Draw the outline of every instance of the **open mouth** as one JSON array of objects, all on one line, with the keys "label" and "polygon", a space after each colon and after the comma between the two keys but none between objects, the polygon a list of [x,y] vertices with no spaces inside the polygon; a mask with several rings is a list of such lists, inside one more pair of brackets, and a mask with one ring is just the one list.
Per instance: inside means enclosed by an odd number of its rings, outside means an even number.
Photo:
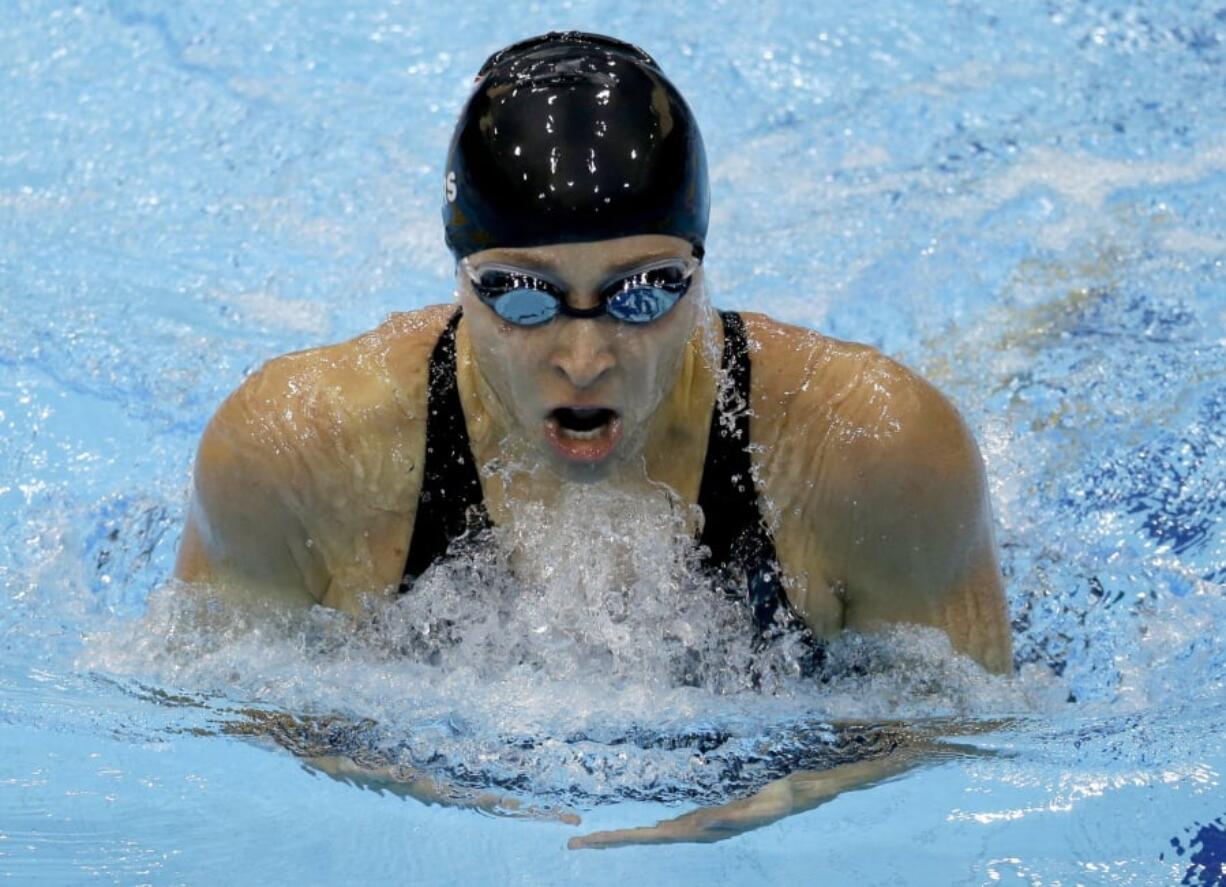
[{"label": "open mouth", "polygon": [[616,413],[612,410],[604,408],[576,408],[564,407],[553,410],[550,416],[557,423],[561,434],[578,439],[593,439],[600,435],[601,431],[616,418]]},{"label": "open mouth", "polygon": [[621,435],[621,422],[616,410],[600,407],[561,407],[550,411],[545,423],[546,435],[555,450],[568,460],[589,463],[603,461],[612,451]]}]

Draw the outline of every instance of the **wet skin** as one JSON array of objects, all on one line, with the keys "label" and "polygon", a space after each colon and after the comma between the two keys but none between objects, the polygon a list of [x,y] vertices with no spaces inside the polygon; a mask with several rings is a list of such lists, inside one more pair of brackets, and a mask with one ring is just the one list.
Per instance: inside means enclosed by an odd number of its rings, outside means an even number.
[{"label": "wet skin", "polygon": [[[954,409],[932,386],[871,348],[832,339],[755,314],[744,314],[753,368],[751,436],[758,483],[791,600],[819,637],[907,622],[945,630],[955,648],[994,672],[1010,671],[1011,644],[981,460],[976,445]],[[278,601],[305,606],[318,603],[360,616],[367,596],[395,594],[411,536],[423,466],[427,360],[455,306],[439,306],[394,316],[375,330],[348,342],[278,357],[248,378],[215,414],[202,439],[195,467],[193,499],[176,566],[177,577],[206,585],[233,601]],[[477,299],[464,272],[457,273],[457,293],[465,315],[457,331],[457,374],[462,404],[490,515],[500,525],[516,520],[516,503],[553,498],[565,482],[593,482],[696,503],[723,341],[717,316],[706,301],[701,267],[690,291],[668,315],[648,325],[563,317],[533,329],[511,327]],[[673,237],[648,235],[597,242],[476,253],[470,263],[497,262],[539,268],[566,285],[572,307],[591,308],[601,286],[628,269],[657,258],[690,255],[689,243]],[[616,412],[616,424],[597,445],[560,440],[555,409],[599,407]],[[768,820],[749,799],[744,827]],[[860,781],[885,778],[888,761]],[[720,837],[737,832],[723,817]],[[685,825],[666,832],[684,839]],[[626,840],[650,840],[640,830]]]},{"label": "wet skin", "polygon": [[[746,313],[753,368],[751,435],[763,498],[793,602],[820,636],[907,621],[946,630],[954,646],[993,671],[1008,671],[1012,654],[982,468],[976,445],[952,406],[925,381],[871,349]],[[378,329],[348,342],[280,357],[253,374],[220,408],[204,433],[196,463],[194,496],[176,570],[178,577],[229,588],[231,595],[323,604],[360,614],[364,595],[395,593],[410,540],[424,454],[425,370],[431,349],[454,307],[442,306],[392,317]],[[698,270],[691,290],[668,315],[649,325],[631,326],[608,319],[559,318],[537,329],[512,328],[476,299],[464,274],[458,275],[459,300],[465,312],[457,338],[458,384],[477,463],[525,469],[481,474],[486,501],[496,522],[515,520],[515,503],[529,497],[547,501],[565,481],[600,482],[696,502],[715,387],[712,366],[723,343]],[[477,253],[471,260],[537,265],[568,284],[574,307],[594,305],[596,289],[620,270],[666,255],[689,256],[689,245],[676,238],[652,235],[599,242]],[[549,411],[565,405],[599,405],[615,410],[622,429],[610,455],[596,463],[570,460],[550,444]]]},{"label": "wet skin", "polygon": [[[652,323],[633,326],[607,317],[580,319],[560,317],[540,326],[526,328],[509,325],[476,298],[466,273],[459,274],[458,290],[464,315],[461,355],[469,356],[473,371],[470,376],[472,397],[462,395],[466,414],[478,427],[489,424],[485,439],[474,442],[474,454],[480,464],[492,458],[534,466],[545,463],[549,475],[536,479],[536,486],[552,486],[561,480],[623,484],[644,477],[643,459],[651,432],[674,422],[673,410],[660,408],[678,384],[680,371],[705,310],[700,267],[688,292],[671,311]],[[476,271],[493,263],[537,270],[567,284],[567,304],[579,310],[597,306],[600,286],[638,267],[661,260],[689,258],[689,243],[669,236],[644,236],[617,241],[525,249],[492,249],[473,254],[466,263]],[[603,441],[604,447],[584,447],[561,432],[551,414],[559,408],[606,408],[618,417],[592,443]],[[586,450],[595,450],[602,458],[592,459]]]}]

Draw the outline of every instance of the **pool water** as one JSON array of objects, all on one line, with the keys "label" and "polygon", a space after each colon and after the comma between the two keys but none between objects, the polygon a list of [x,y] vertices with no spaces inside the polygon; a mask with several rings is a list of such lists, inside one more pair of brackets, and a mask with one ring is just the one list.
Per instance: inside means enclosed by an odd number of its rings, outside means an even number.
[{"label": "pool water", "polygon": [[[0,432],[0,876],[36,883],[371,882],[645,883],[1226,884],[1226,531],[1226,85],[1226,10],[1211,2],[891,2],[887,4],[401,3],[22,2],[0,8]],[[714,199],[706,269],[712,300],[874,345],[931,378],[963,411],[985,454],[1014,631],[1016,678],[992,679],[951,654],[940,636],[912,629],[838,642],[835,657],[875,667],[754,687],[734,666],[749,655],[729,610],[692,612],[692,577],[669,516],[638,503],[576,490],[557,525],[583,528],[515,540],[538,553],[528,581],[487,552],[431,577],[433,597],[401,600],[364,627],[322,610],[266,623],[223,619],[206,634],[187,617],[194,595],[169,582],[196,442],[213,408],[251,371],[275,354],[350,337],[395,312],[450,300],[452,266],[441,237],[442,163],[453,120],[485,55],[532,32],[572,27],[611,33],[646,47],[687,97],[704,130]],[[424,805],[323,777],[251,726],[288,717],[313,739],[424,767],[468,791],[492,788],[582,815],[582,830],[636,826],[739,796],[793,770],[838,764],[847,747],[835,722],[914,725],[968,750],[725,843],[570,853],[564,823]],[[433,647],[422,631],[478,593],[504,621],[466,617],[459,645]],[[679,679],[676,634],[699,650],[699,680]]]}]

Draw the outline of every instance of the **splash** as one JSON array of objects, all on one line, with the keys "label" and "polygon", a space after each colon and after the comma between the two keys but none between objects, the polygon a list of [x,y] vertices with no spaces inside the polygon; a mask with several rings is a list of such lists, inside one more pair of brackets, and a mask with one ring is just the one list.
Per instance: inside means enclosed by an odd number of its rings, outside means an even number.
[{"label": "splash", "polygon": [[499,785],[569,798],[714,798],[759,785],[799,767],[828,767],[859,747],[833,726],[838,721],[1028,711],[1061,694],[985,675],[973,662],[954,653],[940,631],[903,627],[871,638],[848,634],[827,645],[821,674],[801,676],[804,637],[784,634],[766,641],[755,635],[746,604],[703,573],[685,509],[665,495],[650,497],[576,484],[549,507],[529,502],[512,523],[463,542],[450,558],[430,568],[406,595],[370,599],[365,619],[319,607],[297,612],[223,605],[204,588],[172,584],[153,594],[145,617],[90,636],[81,663],[86,667],[270,708],[302,718],[294,731],[280,731],[280,744],[318,754],[323,735],[335,752],[371,754],[479,786]]}]

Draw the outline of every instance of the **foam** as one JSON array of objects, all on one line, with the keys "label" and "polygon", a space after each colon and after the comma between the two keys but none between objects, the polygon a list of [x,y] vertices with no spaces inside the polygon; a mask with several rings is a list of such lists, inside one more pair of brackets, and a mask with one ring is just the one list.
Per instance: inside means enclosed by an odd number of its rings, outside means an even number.
[{"label": "foam", "polygon": [[406,595],[370,601],[368,618],[356,619],[319,606],[300,613],[224,606],[204,588],[170,584],[155,592],[143,619],[96,632],[87,640],[82,666],[291,713],[366,725],[354,741],[396,763],[430,762],[433,769],[490,784],[528,779],[537,794],[564,793],[590,798],[678,793],[734,791],[787,771],[801,753],[814,767],[837,750],[828,724],[842,720],[984,716],[1037,709],[1064,695],[1045,678],[1018,684],[984,674],[972,661],[955,654],[941,631],[901,627],[871,638],[848,634],[829,645],[826,670],[818,679],[799,676],[797,636],[757,645],[746,606],[714,586],[700,570],[684,510],[667,496],[643,497],[590,486],[573,486],[550,509],[530,502],[514,523],[466,543],[454,557],[431,568]]}]

